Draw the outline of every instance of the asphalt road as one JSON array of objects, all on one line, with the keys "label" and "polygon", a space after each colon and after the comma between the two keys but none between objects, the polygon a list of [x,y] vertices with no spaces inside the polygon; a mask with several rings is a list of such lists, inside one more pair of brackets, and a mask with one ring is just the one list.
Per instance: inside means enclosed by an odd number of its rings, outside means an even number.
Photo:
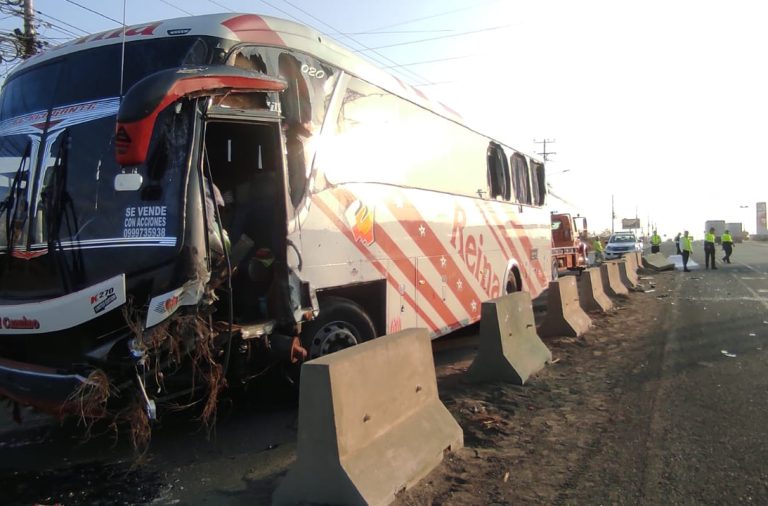
[{"label": "asphalt road", "polygon": [[[718,253],[717,270],[698,269],[690,273],[677,273],[664,324],[667,333],[661,357],[659,384],[653,400],[643,502],[650,504],[689,503],[724,504],[748,503],[768,505],[768,349],[768,243],[747,242],[736,246],[731,265],[723,265]],[[703,246],[695,242],[694,259],[703,265]],[[671,253],[673,245],[665,244],[662,252]]]},{"label": "asphalt road", "polygon": [[[616,431],[615,441],[607,441],[591,465],[598,476],[605,461],[627,461],[626,481],[606,477],[604,483],[570,480],[560,497],[568,504],[628,503],[633,504],[768,504],[768,315],[768,242],[738,244],[730,266],[718,262],[719,270],[669,273],[662,292],[655,293],[665,303],[658,313],[648,314],[647,354],[637,368],[626,370],[626,384],[634,383],[638,390],[634,422]],[[137,504],[267,504],[277,482],[295,458],[296,408],[289,402],[276,402],[268,396],[254,395],[221,405],[217,430],[208,438],[196,422],[179,415],[155,428],[151,449],[138,463],[124,437],[117,441],[106,431],[82,443],[79,428],[28,413],[26,426],[16,427],[0,416],[0,486],[5,504]],[[458,341],[440,345],[436,362],[443,371],[451,368],[451,362],[466,356],[466,346]],[[695,260],[703,263],[703,248],[696,242]],[[666,242],[661,250],[669,254],[674,247]]]}]

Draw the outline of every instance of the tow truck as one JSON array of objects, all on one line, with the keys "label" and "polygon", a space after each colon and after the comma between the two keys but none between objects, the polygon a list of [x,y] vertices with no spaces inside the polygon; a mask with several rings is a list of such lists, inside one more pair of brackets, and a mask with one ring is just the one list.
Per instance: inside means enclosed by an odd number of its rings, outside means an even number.
[{"label": "tow truck", "polygon": [[[588,233],[586,217],[577,216],[573,217],[567,213],[552,213],[551,217],[552,233],[552,255],[558,272],[566,270],[577,271],[585,269],[588,263],[587,250]],[[553,279],[556,277],[553,271]]]}]

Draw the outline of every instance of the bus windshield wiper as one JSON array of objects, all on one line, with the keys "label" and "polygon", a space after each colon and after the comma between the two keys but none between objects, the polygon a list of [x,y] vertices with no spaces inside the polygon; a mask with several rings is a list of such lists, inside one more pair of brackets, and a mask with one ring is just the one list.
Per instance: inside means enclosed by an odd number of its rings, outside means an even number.
[{"label": "bus windshield wiper", "polygon": [[82,258],[79,253],[79,247],[73,253],[73,264],[71,270],[61,255],[62,249],[60,235],[62,221],[66,221],[70,239],[74,236],[77,230],[77,219],[72,200],[67,191],[69,149],[71,141],[69,131],[63,131],[58,152],[52,168],[51,184],[46,185],[41,195],[43,205],[48,249],[59,265],[64,285],[67,291],[71,285],[71,274],[82,270]]},{"label": "bus windshield wiper", "polygon": [[25,164],[31,155],[31,141],[28,141],[16,172],[11,182],[7,196],[0,203],[0,219],[5,213],[6,225],[6,247],[10,253],[13,246],[14,233],[13,235],[14,226],[20,205],[23,200],[23,193],[21,187],[21,180],[25,170]]}]

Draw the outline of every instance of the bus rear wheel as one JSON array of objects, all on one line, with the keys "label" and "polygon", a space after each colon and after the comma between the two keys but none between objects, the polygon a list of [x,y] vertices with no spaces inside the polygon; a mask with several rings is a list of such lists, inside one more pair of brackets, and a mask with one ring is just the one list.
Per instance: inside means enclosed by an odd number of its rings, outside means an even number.
[{"label": "bus rear wheel", "polygon": [[310,359],[326,355],[372,339],[376,336],[374,324],[370,318],[360,306],[349,299],[329,296],[320,300],[320,309],[318,317],[304,325],[301,335],[302,344],[307,349]]},{"label": "bus rear wheel", "polygon": [[521,291],[522,284],[519,278],[519,274],[517,270],[513,268],[509,272],[507,276],[507,280],[505,289],[507,294],[515,293],[516,292]]}]

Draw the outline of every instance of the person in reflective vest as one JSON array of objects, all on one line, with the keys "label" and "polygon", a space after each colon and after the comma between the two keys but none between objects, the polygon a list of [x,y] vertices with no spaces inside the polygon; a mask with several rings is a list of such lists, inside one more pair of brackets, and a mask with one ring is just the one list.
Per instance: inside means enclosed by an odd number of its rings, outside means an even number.
[{"label": "person in reflective vest", "polygon": [[681,240],[682,258],[683,260],[684,272],[690,272],[687,266],[689,258],[693,251],[692,246],[692,237],[689,236],[689,232],[686,230]]},{"label": "person in reflective vest", "polygon": [[727,229],[721,237],[721,241],[723,252],[724,250],[725,255],[722,260],[725,263],[731,264],[730,257],[733,250],[733,239],[731,235]]},{"label": "person in reflective vest", "polygon": [[711,261],[711,268],[714,270],[718,269],[715,264],[715,228],[711,227],[707,233],[705,233],[704,245],[705,259],[705,263],[706,269],[710,269],[710,259]]},{"label": "person in reflective vest", "polygon": [[593,247],[595,251],[595,264],[602,263],[604,261],[603,250],[603,246],[601,241],[599,237],[595,237],[595,239],[593,243]]},{"label": "person in reflective vest", "polygon": [[658,253],[660,250],[661,238],[658,234],[656,230],[654,230],[653,234],[651,237],[651,253]]}]

